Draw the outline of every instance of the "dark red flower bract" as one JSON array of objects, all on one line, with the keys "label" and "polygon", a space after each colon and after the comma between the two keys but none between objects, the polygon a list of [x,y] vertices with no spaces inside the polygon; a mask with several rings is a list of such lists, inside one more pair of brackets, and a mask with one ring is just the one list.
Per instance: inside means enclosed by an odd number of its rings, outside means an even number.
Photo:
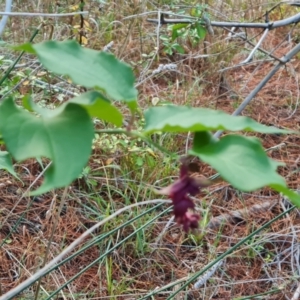
[{"label": "dark red flower bract", "polygon": [[198,224],[200,219],[200,215],[187,211],[190,209],[194,209],[195,205],[189,196],[194,196],[199,193],[201,187],[209,186],[209,180],[194,178],[189,176],[187,166],[183,164],[180,168],[180,175],[179,179],[172,184],[167,187],[162,189],[158,193],[169,196],[173,203],[173,210],[177,223],[183,226],[183,228],[187,233],[190,229],[194,229],[198,228]]}]

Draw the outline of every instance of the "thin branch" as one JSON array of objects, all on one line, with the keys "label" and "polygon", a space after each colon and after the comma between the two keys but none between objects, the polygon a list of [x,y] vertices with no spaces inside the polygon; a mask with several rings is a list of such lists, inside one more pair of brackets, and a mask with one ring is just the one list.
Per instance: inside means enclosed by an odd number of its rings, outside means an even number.
[{"label": "thin branch", "polygon": [[[237,243],[226,251],[221,254],[214,260],[205,266],[201,271],[197,272],[188,278],[186,277],[183,278],[151,291],[139,300],[145,300],[150,298],[153,299],[155,298],[153,296],[166,290],[172,288],[185,281],[186,281],[180,288],[173,292],[171,296],[167,298],[167,300],[174,299],[177,294],[181,291],[185,289],[190,283],[202,275],[220,261],[221,261],[237,249],[246,242],[258,234],[263,230],[282,217],[297,207],[292,205],[288,210],[281,213],[251,233],[246,237],[237,242]],[[0,298],[0,300],[5,300],[3,299]]]},{"label": "thin branch", "polygon": [[199,277],[197,281],[194,285],[195,290],[196,289],[200,289],[214,274],[217,269],[223,264],[223,260],[220,260],[207,271],[200,277]]},{"label": "thin branch", "polygon": [[245,60],[240,63],[241,64],[246,64],[250,62],[253,58],[254,55],[256,51],[260,46],[262,42],[266,37],[269,32],[269,31],[270,30],[266,29],[263,34],[259,41],[255,46],[253,50],[251,51],[249,55]]},{"label": "thin branch", "polygon": [[300,296],[300,283],[299,283],[297,288],[291,300],[298,300]]},{"label": "thin branch", "polygon": [[[265,50],[262,48],[258,47],[257,50],[278,61],[282,62],[279,58],[272,54],[273,51],[269,52]],[[247,38],[244,34],[241,34],[237,37],[239,38],[246,42],[248,44],[252,46],[252,47],[256,47],[256,45]],[[230,34],[235,32],[231,29],[224,28],[226,29],[224,30],[228,30]],[[222,69],[221,71],[225,70],[226,69]]]},{"label": "thin branch", "polygon": [[[50,162],[34,180],[26,190],[21,196],[10,211],[8,215],[6,216],[5,220],[2,221],[2,224],[6,223],[9,218],[13,213],[13,212],[17,206],[18,206],[22,199],[26,197],[27,196],[31,189],[39,179],[43,176],[47,169],[51,166],[52,162]],[[1,248],[8,238],[12,233],[12,231],[1,241],[0,245],[0,249]]]},{"label": "thin branch", "polygon": [[[211,21],[210,24],[213,27],[225,27],[254,28],[258,28],[267,29],[271,30],[279,27],[283,27],[289,25],[300,22],[300,13],[297,14],[291,17],[281,20],[268,23],[252,23],[230,22],[225,22]],[[193,18],[193,19],[185,17],[184,19],[175,19],[163,18],[163,22],[161,19],[159,24],[188,24],[193,23],[196,21],[201,21],[201,19],[197,18]],[[158,24],[159,22],[157,19],[147,19],[147,21]],[[169,12],[161,12],[162,14],[166,14],[171,15],[171,13]],[[203,25],[205,25],[205,22],[203,22]]]},{"label": "thin branch", "polygon": [[20,12],[22,13],[14,12],[0,12],[0,15],[7,16],[12,16],[31,17],[61,17],[79,15],[87,15],[88,13],[88,11],[78,11],[80,12],[66,13],[55,14],[49,13],[26,13]]},{"label": "thin branch", "polygon": [[[0,36],[1,36],[3,32],[7,22],[8,18],[8,16],[3,16],[0,22]],[[12,0],[6,0],[5,13],[10,13],[11,11],[12,4]]]},{"label": "thin branch", "polygon": [[[240,114],[250,102],[258,93],[267,83],[276,73],[280,68],[290,61],[292,57],[293,57],[298,53],[300,52],[300,44],[298,44],[293,48],[285,55],[281,58],[282,63],[281,61],[276,65],[274,67],[263,79],[251,92],[244,100],[234,112],[235,113],[231,114],[235,116]],[[214,136],[215,138],[219,138],[221,135],[223,131],[217,131]]]},{"label": "thin branch", "polygon": [[156,239],[155,242],[155,244],[159,244],[161,240],[169,228],[172,224],[173,223],[175,223],[175,216],[172,216],[169,220],[164,228],[160,233]]},{"label": "thin branch", "polygon": [[81,243],[94,231],[101,226],[114,218],[125,211],[133,208],[138,206],[145,205],[160,203],[171,203],[171,200],[166,200],[157,199],[151,200],[132,204],[122,208],[96,224],[89,229],[84,232],[81,236],[74,241],[57,256],[54,258],[45,266],[38,271],[32,276],[8,292],[0,297],[0,300],[6,300],[13,299],[17,295],[30,286],[45,274],[47,273],[48,269],[52,267],[64,258],[68,254],[77,246]]},{"label": "thin branch", "polygon": [[256,204],[250,207],[247,207],[243,209],[232,211],[230,213],[222,214],[218,216],[211,219],[206,227],[210,229],[215,229],[219,227],[223,224],[230,223],[236,223],[236,220],[243,220],[247,219],[248,216],[252,214],[254,215],[258,215],[265,211],[270,210],[279,202],[277,201],[267,201],[260,204]]}]

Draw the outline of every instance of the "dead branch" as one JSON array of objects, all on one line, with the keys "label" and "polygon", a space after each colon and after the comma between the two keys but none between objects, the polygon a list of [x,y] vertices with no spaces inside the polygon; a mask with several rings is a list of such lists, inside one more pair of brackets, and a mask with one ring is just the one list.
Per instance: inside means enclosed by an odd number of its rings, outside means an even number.
[{"label": "dead branch", "polygon": [[260,204],[256,204],[250,207],[230,212],[230,213],[220,215],[211,219],[207,226],[207,228],[211,229],[215,229],[226,223],[235,223],[237,219],[240,220],[246,220],[249,215],[252,214],[258,214],[264,212],[273,208],[278,202],[279,201],[267,201]]},{"label": "dead branch", "polygon": [[[262,23],[253,23],[231,22],[225,22],[211,21],[210,24],[211,27],[224,27],[255,28],[267,29],[271,30],[277,28],[282,27],[300,22],[300,13],[299,13],[291,17],[281,20],[272,22]],[[147,19],[147,21],[153,23],[162,25],[167,24],[191,24],[197,21],[202,22],[204,27],[206,25],[206,21],[203,18],[201,19],[193,17],[179,19],[181,18],[175,19],[165,18],[165,14],[174,15],[169,12],[163,12],[162,10],[160,20],[156,19]]]}]

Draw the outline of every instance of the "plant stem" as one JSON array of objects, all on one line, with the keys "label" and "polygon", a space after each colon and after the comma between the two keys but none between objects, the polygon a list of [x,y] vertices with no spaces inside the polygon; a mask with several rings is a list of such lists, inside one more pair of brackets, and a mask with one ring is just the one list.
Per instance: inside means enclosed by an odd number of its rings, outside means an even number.
[{"label": "plant stem", "polygon": [[[24,54],[25,52],[26,51],[22,51],[17,58],[13,63],[6,71],[2,78],[0,80],[0,87],[3,83],[7,78],[11,72],[20,60]],[[44,27],[44,23],[41,23],[35,30],[31,37],[29,41],[31,43],[42,27],[43,25]]]},{"label": "plant stem", "polygon": [[6,300],[13,299],[17,295],[30,286],[40,278],[46,274],[50,268],[54,266],[59,262],[76,247],[95,230],[106,223],[125,211],[133,208],[139,206],[155,204],[160,203],[171,203],[171,200],[167,200],[155,199],[156,200],[145,201],[132,204],[122,208],[117,211],[111,215],[99,222],[86,231],[78,238],[74,241],[58,255],[52,259],[49,263],[38,271],[33,275],[5,294],[0,296],[0,300]]}]

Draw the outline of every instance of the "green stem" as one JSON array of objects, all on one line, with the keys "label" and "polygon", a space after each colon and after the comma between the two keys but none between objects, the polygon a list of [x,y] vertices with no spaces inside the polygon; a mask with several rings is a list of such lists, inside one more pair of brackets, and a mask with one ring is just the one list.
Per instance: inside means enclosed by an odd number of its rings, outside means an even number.
[{"label": "green stem", "polygon": [[[16,65],[20,60],[24,54],[25,52],[26,51],[22,51],[17,58],[13,63],[7,70],[3,76],[0,80],[0,87],[3,83],[7,78]],[[42,22],[35,30],[31,37],[29,41],[31,43],[40,30],[41,28],[44,24]]]},{"label": "green stem", "polygon": [[98,258],[88,265],[66,282],[62,285],[55,291],[46,298],[46,300],[50,300],[53,297],[60,291],[68,285],[94,265],[106,257],[126,241],[128,240],[135,235],[141,230],[153,223],[156,219],[160,217],[170,210],[170,208],[167,208],[152,219],[147,222],[129,235],[114,246],[108,250]]},{"label": "green stem", "polygon": [[[63,260],[53,267],[48,270],[44,275],[44,276],[50,273],[72,259],[78,255],[79,255],[94,245],[101,242],[103,240],[113,234],[140,218],[151,213],[152,211],[156,210],[164,204],[165,203],[161,203],[147,210],[134,218],[127,221],[121,225],[106,233],[96,238],[86,245],[82,247],[82,248]],[[172,208],[168,208],[168,212],[170,209]]]},{"label": "green stem", "polygon": [[280,292],[284,289],[282,288],[275,288],[277,289],[273,289],[263,293],[253,295],[244,297],[235,298],[232,300],[248,300],[255,299],[259,297],[273,294]]}]

